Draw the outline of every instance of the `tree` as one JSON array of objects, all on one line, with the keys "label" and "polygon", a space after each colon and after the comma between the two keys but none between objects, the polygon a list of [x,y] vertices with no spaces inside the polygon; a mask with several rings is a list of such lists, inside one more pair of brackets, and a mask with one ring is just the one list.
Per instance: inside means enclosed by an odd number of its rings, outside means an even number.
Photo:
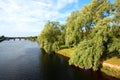
[{"label": "tree", "polygon": [[67,28],[66,26],[66,31],[65,38],[66,36],[65,41],[65,42],[68,47],[72,46],[77,43],[78,43],[77,40],[77,38],[79,42],[79,35],[76,35],[80,33],[78,29],[76,29],[77,25],[76,27],[76,20],[78,16],[79,12],[80,11],[75,11],[73,12],[72,12],[70,16],[68,18],[66,24]]},{"label": "tree", "polygon": [[59,40],[58,36],[61,35],[61,31],[60,28],[61,26],[59,22],[49,22],[51,21],[47,22],[44,28],[41,33],[38,37],[37,40],[41,47],[41,48],[45,49],[46,52],[53,51],[55,51],[57,47],[58,50],[59,45],[57,44],[59,44]]},{"label": "tree", "polygon": [[[100,66],[100,60],[103,59],[107,59],[105,58],[110,57],[114,55],[119,56],[120,56],[120,36],[118,31],[120,31],[120,28],[119,27],[113,28],[114,27],[110,28],[112,27],[107,23],[110,23],[109,20],[110,22],[110,19],[106,19],[108,18],[104,19],[98,23],[97,24],[93,29],[90,34],[89,37],[90,35],[89,39],[86,39],[81,42],[80,43],[74,53],[69,62],[71,63],[69,64],[73,64],[81,67],[84,68],[90,69],[91,67],[94,70],[98,70]],[[116,32],[118,33],[113,33]],[[106,23],[108,24],[105,24]]]},{"label": "tree", "polygon": [[114,26],[116,23],[117,27],[119,25],[120,27],[119,23],[120,25],[120,0],[115,0],[115,3],[113,5],[113,11],[114,9],[113,13],[114,19],[113,17]]},{"label": "tree", "polygon": [[[110,11],[115,7],[114,5],[109,7],[107,7],[107,9],[108,13],[105,13],[106,9],[106,7],[105,5],[102,9],[103,4],[106,5],[108,5],[108,2],[104,2],[107,0],[92,0],[92,3],[91,4],[95,3],[97,6],[97,4],[101,4],[97,7],[98,6],[94,7],[98,9],[96,9],[94,10],[103,14],[98,14],[97,16],[95,13],[95,16],[92,15],[90,16],[94,17],[90,19],[92,21],[95,21],[95,25],[94,26],[91,30],[88,38],[83,40],[84,41],[81,41],[74,53],[69,62],[71,64],[73,64],[80,67],[90,69],[92,68],[94,70],[98,70],[100,66],[100,60],[102,59],[106,59],[106,57],[110,57],[114,55],[119,56],[120,54],[120,25],[114,22],[118,22],[120,20],[117,20],[119,18],[115,17],[119,14],[119,13],[114,12]],[[89,20],[89,19],[87,19],[87,16],[86,16],[86,20],[88,20],[89,23]],[[111,15],[114,15],[114,17],[111,17]],[[99,7],[101,7],[100,10],[99,12]],[[87,11],[89,11],[88,9]],[[118,18],[116,19],[114,18]],[[85,24],[87,24],[86,22]],[[110,3],[109,4],[110,6]],[[115,14],[112,14],[113,13]],[[95,20],[94,18],[95,17]]]},{"label": "tree", "polygon": [[68,17],[65,25],[60,25],[59,22],[47,22],[43,30],[37,39],[41,46],[41,48],[45,49],[47,52],[50,51],[56,51],[60,49],[61,47],[61,45],[66,45],[69,47],[75,47],[76,49],[69,61],[69,64],[78,66],[82,68],[89,69],[98,70],[101,64],[100,65],[100,61],[113,56],[117,56],[120,57],[120,4],[120,0],[115,0],[115,2],[116,3],[112,4],[107,0],[92,0],[89,4],[84,6],[80,11],[76,11],[72,12],[70,16]]},{"label": "tree", "polygon": [[[70,16],[68,18],[66,24],[67,25],[66,32],[66,45],[70,46],[74,46],[76,45],[85,38],[86,38],[87,35],[97,23],[99,21],[103,19],[108,16],[109,16],[110,10],[112,6],[111,5],[107,0],[92,0],[91,3],[88,4],[84,6],[81,10],[81,11],[72,12]],[[85,36],[84,31],[87,32]]]}]

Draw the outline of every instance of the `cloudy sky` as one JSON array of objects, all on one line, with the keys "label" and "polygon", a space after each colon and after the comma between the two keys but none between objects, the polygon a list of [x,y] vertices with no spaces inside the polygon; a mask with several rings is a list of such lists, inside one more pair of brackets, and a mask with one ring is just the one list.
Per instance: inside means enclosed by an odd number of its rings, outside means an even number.
[{"label": "cloudy sky", "polygon": [[92,0],[0,0],[0,35],[11,36],[31,36],[38,35],[43,28],[45,23],[49,20],[54,21],[58,21],[62,23],[64,23],[66,19],[70,14],[70,12],[77,10],[80,10],[81,7],[86,4],[90,2]]}]

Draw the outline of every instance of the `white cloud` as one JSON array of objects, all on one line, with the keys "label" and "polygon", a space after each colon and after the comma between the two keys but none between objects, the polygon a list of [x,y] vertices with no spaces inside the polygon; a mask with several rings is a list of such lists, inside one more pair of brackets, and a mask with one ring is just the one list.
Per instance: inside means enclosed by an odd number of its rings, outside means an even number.
[{"label": "white cloud", "polygon": [[[17,32],[22,34],[23,31],[23,35],[30,36],[27,33],[27,32],[32,34],[33,33],[34,35],[38,35],[43,28],[44,24],[49,20],[59,20],[59,21],[64,22],[62,21],[60,21],[66,18],[70,13],[72,10],[72,9],[67,11],[63,13],[60,12],[61,9],[65,7],[69,4],[76,3],[77,5],[77,0],[0,0],[0,35],[6,34],[8,36],[10,35],[5,32],[7,28],[8,29],[10,30],[7,30],[9,34],[10,32],[14,37],[14,32],[17,33]],[[16,35],[20,36],[19,34]]]},{"label": "white cloud", "polygon": [[41,2],[37,2],[37,4],[39,4],[41,6],[47,7],[51,7],[52,5],[48,3]]}]

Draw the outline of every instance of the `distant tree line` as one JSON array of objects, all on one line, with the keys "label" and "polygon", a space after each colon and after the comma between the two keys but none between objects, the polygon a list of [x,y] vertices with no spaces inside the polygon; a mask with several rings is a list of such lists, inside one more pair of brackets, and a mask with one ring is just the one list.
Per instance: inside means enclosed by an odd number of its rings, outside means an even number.
[{"label": "distant tree line", "polygon": [[28,40],[35,41],[37,40],[37,36],[31,36],[27,37]]},{"label": "distant tree line", "polygon": [[4,38],[6,36],[3,35],[1,36],[0,37],[0,38]]},{"label": "distant tree line", "polygon": [[0,42],[4,40],[5,40],[5,36],[3,35],[1,36],[0,37]]},{"label": "distant tree line", "polygon": [[46,52],[53,51],[57,52],[59,50],[65,48],[75,48],[75,50],[72,57],[70,58],[69,63],[70,65],[74,65],[78,66],[82,68],[89,69],[98,70],[100,66],[100,60],[103,60],[109,57],[116,56],[120,57],[120,0],[115,0],[113,4],[111,3],[107,0],[91,0],[91,2],[83,7],[80,11],[76,11],[72,12],[70,16],[67,19],[65,24],[60,24],[59,22],[55,21],[49,21],[46,23],[44,28],[38,37],[37,40],[40,45],[40,47],[44,49]]}]

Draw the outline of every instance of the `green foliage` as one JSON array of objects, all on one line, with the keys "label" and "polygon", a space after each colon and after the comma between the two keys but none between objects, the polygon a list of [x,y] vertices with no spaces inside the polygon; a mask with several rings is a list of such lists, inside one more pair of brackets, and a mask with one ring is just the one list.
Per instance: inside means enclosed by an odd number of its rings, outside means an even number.
[{"label": "green foliage", "polygon": [[56,51],[62,48],[71,47],[76,47],[76,49],[74,53],[69,62],[72,66],[72,64],[78,66],[82,68],[89,69],[98,70],[100,66],[100,60],[106,59],[106,57],[110,57],[112,55],[120,56],[120,4],[120,0],[115,0],[115,3],[113,4],[109,3],[109,1],[107,0],[92,0],[91,3],[88,4],[83,7],[80,11],[76,11],[72,12],[70,16],[68,17],[65,25],[60,25],[59,22],[47,22],[44,28],[41,33],[38,37],[37,40],[41,47],[45,49],[45,51]]},{"label": "green foliage", "polygon": [[0,42],[6,39],[7,38],[3,35],[1,36],[0,37]]},{"label": "green foliage", "polygon": [[99,62],[99,60],[101,56],[102,55],[105,48],[103,45],[103,42],[101,41],[103,41],[101,37],[102,36],[98,36],[94,37],[94,38],[89,40],[85,40],[81,42],[80,43],[74,53],[69,62],[71,63],[69,64],[74,64],[79,66],[83,68],[88,68],[86,69],[93,68],[95,70],[97,70],[99,65],[100,65]]},{"label": "green foliage", "polygon": [[38,36],[31,36],[27,38],[29,39],[27,40],[36,41],[37,37]]},{"label": "green foliage", "polygon": [[116,69],[106,66],[105,66],[101,68],[101,71],[107,74],[108,75],[115,77],[120,78],[120,70]]},{"label": "green foliage", "polygon": [[[94,26],[98,23],[97,22],[103,19],[108,16],[109,16],[109,10],[110,10],[112,5],[106,0],[92,0],[91,3],[88,4],[83,7],[81,11],[72,12],[70,16],[68,18],[66,24],[67,25],[66,32],[66,37],[65,41],[66,45],[70,46],[68,47],[73,46],[74,46],[78,44],[81,41],[86,38],[87,38],[87,34],[92,30],[93,26]],[[85,30],[85,34],[84,32]]]},{"label": "green foliage", "polygon": [[107,25],[103,25],[105,22],[106,20],[108,23],[108,19],[105,20],[101,21],[99,21],[101,22],[97,24],[95,28],[94,27],[92,31],[91,31],[89,39],[85,40],[84,40],[81,42],[80,43],[74,53],[69,62],[71,63],[69,64],[73,64],[81,67],[84,68],[90,69],[91,67],[94,70],[98,70],[100,66],[100,60],[101,58],[105,58],[109,56],[110,55],[116,55],[116,56],[120,55],[120,35],[119,37],[120,32],[116,32],[118,33],[115,32],[120,30],[120,28],[119,27],[115,28],[116,27],[106,27],[109,25],[105,24]]},{"label": "green foliage", "polygon": [[55,52],[56,51],[60,49],[59,41],[58,43],[57,41],[53,43],[52,48]]},{"label": "green foliage", "polygon": [[[90,27],[93,22],[94,23],[93,25],[94,27],[90,30],[90,34],[87,37],[87,39],[82,39],[84,40],[80,42],[77,48],[74,53],[69,62],[71,64],[73,64],[80,67],[89,69],[92,68],[94,70],[98,70],[100,66],[100,60],[110,56],[113,55],[119,56],[120,54],[120,28],[119,19],[118,15],[119,15],[118,6],[117,2],[120,3],[118,2],[120,1],[116,0],[116,3],[114,5],[112,5],[106,0],[92,0],[92,2],[84,7],[83,8],[81,11],[83,17],[81,21],[83,20],[84,21],[83,23],[79,22],[79,24],[84,24],[85,29],[88,31],[89,31],[86,26]],[[115,8],[115,10],[113,11],[110,10],[113,8]],[[91,24],[88,25],[88,23],[92,23]],[[112,14],[112,18],[111,16]],[[93,14],[95,15],[92,15]]]},{"label": "green foliage", "polygon": [[80,33],[79,29],[78,29],[76,24],[76,20],[79,14],[79,11],[74,11],[76,12],[72,12],[70,16],[68,18],[66,24],[67,27],[66,28],[65,41],[65,43],[68,47],[76,45],[79,41],[80,39]]},{"label": "green foliage", "polygon": [[64,36],[60,34],[62,34],[62,28],[59,22],[47,22],[44,28],[41,33],[38,37],[37,40],[40,45],[41,48],[45,49],[46,52],[53,51],[55,51],[59,49],[59,45],[64,43],[61,36]]},{"label": "green foliage", "polygon": [[116,55],[120,57],[120,27],[115,27],[110,31],[111,39],[109,42],[110,42],[107,47],[108,47],[108,49],[109,53],[113,53],[111,54]]},{"label": "green foliage", "polygon": [[114,2],[113,7],[114,13],[113,11],[114,18],[113,19],[114,25],[117,24],[117,25],[120,24],[120,0],[115,0],[115,4]]}]

